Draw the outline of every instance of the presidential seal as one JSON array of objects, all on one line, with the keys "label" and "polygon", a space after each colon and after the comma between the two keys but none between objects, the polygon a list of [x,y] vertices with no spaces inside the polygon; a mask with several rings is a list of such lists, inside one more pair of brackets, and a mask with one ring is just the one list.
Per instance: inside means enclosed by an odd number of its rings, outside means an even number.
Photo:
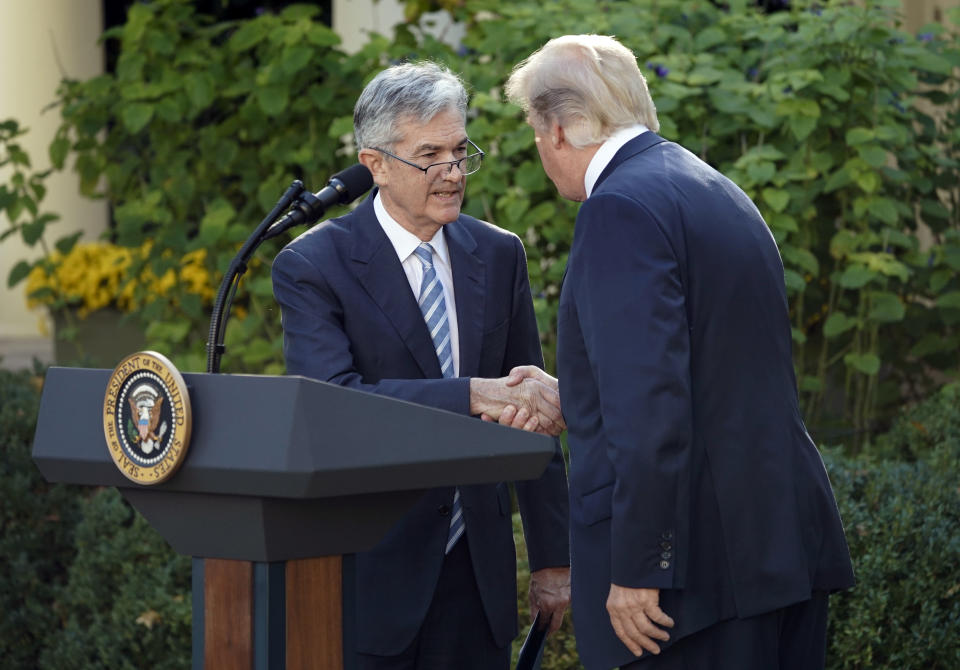
[{"label": "presidential seal", "polygon": [[186,456],[191,430],[191,412],[189,396],[183,379],[179,372],[167,358],[156,352],[146,351],[128,355],[114,370],[108,383],[103,406],[103,423],[105,437],[112,459],[123,474],[132,481],[146,485],[156,484],[164,481],[174,474]]}]

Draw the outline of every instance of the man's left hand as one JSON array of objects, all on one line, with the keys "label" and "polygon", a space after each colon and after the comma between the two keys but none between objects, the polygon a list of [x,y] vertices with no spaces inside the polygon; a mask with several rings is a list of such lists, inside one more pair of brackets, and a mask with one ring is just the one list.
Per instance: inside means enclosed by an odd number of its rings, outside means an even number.
[{"label": "man's left hand", "polygon": [[563,620],[564,613],[570,602],[570,571],[569,567],[543,568],[531,573],[530,580],[529,596],[531,617],[535,618],[538,611],[543,612],[543,620],[549,623],[548,634],[558,630]]}]

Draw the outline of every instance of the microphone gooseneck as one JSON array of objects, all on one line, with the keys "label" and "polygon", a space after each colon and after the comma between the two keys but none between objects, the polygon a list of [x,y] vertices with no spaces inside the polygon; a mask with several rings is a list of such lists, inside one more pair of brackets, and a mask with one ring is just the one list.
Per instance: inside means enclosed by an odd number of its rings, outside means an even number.
[{"label": "microphone gooseneck", "polygon": [[[316,222],[330,206],[349,203],[371,188],[373,184],[372,176],[367,168],[360,164],[356,164],[332,176],[326,187],[314,194],[305,191],[302,182],[295,180],[283,195],[273,209],[254,231],[232,261],[221,283],[213,307],[207,344],[207,373],[219,373],[220,359],[225,350],[223,342],[230,306],[248,262],[259,245],[296,225]],[[292,207],[291,211],[278,221],[280,214]]]}]

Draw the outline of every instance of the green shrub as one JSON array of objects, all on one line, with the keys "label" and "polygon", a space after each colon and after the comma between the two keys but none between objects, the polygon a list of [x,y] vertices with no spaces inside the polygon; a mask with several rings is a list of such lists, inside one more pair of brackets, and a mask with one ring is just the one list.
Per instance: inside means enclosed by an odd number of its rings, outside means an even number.
[{"label": "green shrub", "polygon": [[0,666],[14,668],[35,668],[45,635],[59,625],[59,593],[66,580],[66,568],[74,558],[73,532],[80,515],[78,505],[82,493],[79,488],[47,484],[32,462],[30,454],[38,408],[38,378],[27,373],[13,373],[0,369],[0,509],[0,657]]},{"label": "green shrub", "polygon": [[828,461],[855,566],[857,585],[853,590],[831,597],[828,660],[830,669],[904,670],[908,669],[947,670],[960,667],[960,546],[960,480],[954,451],[952,468],[938,468],[934,462],[921,461],[910,463],[887,461],[876,464],[836,457]]},{"label": "green shrub", "polygon": [[13,669],[88,670],[189,667],[191,648],[190,559],[176,555],[146,522],[121,499],[117,491],[46,483],[30,458],[39,404],[40,376],[0,370],[0,517],[0,666]]},{"label": "green shrub", "polygon": [[927,400],[899,417],[889,432],[881,436],[868,448],[867,452],[873,459],[914,461],[925,458],[931,459],[941,468],[957,470],[960,457],[960,383],[953,383],[946,386]]},{"label": "green shrub", "polygon": [[191,563],[189,558],[177,555],[140,515],[127,504],[114,489],[100,489],[81,506],[82,520],[76,530],[76,557],[69,569],[69,578],[60,593],[60,606],[64,619],[63,626],[50,632],[38,667],[51,670],[76,669],[138,670],[144,668],[171,670],[190,667],[191,656]]}]

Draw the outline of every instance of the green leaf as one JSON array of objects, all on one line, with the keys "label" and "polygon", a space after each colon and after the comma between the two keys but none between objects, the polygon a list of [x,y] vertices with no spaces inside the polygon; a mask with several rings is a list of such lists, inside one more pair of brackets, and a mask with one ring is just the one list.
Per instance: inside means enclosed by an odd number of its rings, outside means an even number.
[{"label": "green leaf", "polygon": [[822,390],[824,386],[823,382],[820,378],[808,375],[801,378],[799,386],[799,390],[802,392],[818,392]]},{"label": "green leaf", "polygon": [[130,103],[123,107],[121,113],[121,118],[124,125],[130,133],[135,134],[139,132],[149,123],[152,118],[154,110],[153,105],[144,103]]},{"label": "green leaf", "polygon": [[805,289],[806,283],[802,275],[791,269],[784,269],[784,276],[786,287],[793,292],[802,293]]},{"label": "green leaf", "polygon": [[952,278],[954,273],[950,270],[946,269],[940,269],[933,272],[930,277],[929,285],[931,292],[938,293],[949,283]]},{"label": "green leaf", "polygon": [[798,232],[799,228],[796,219],[790,215],[777,213],[772,213],[766,219],[769,226],[775,231],[790,232]]},{"label": "green leaf", "polygon": [[870,144],[857,147],[858,152],[861,157],[868,164],[873,167],[881,167],[886,165],[888,157],[887,151],[881,147],[877,145]]},{"label": "green leaf", "polygon": [[315,21],[311,26],[307,34],[307,38],[310,43],[322,47],[334,46],[341,43],[341,38],[332,30],[326,26]]},{"label": "green leaf", "polygon": [[57,240],[54,247],[63,255],[68,254],[74,247],[76,243],[83,234],[82,230],[71,235],[65,236]]},{"label": "green leaf", "polygon": [[859,252],[848,255],[851,262],[865,264],[870,271],[878,272],[885,276],[897,277],[904,282],[908,281],[910,274],[909,269],[891,254],[886,252]]},{"label": "green leaf", "polygon": [[39,219],[30,222],[22,224],[20,229],[22,238],[24,242],[28,247],[32,247],[39,241],[43,234],[45,229],[45,222]]},{"label": "green leaf", "polygon": [[253,365],[275,357],[278,352],[271,343],[263,338],[256,338],[244,346],[242,353],[242,357],[245,363]]},{"label": "green leaf", "polygon": [[200,242],[206,246],[214,244],[221,239],[226,231],[228,224],[232,222],[236,216],[236,211],[228,201],[222,198],[218,198],[209,205],[205,215],[200,224],[199,237]]},{"label": "green leaf", "polygon": [[888,198],[882,197],[875,197],[870,199],[868,206],[868,210],[871,214],[889,225],[893,225],[898,221],[899,215],[894,201]]},{"label": "green leaf", "polygon": [[846,144],[853,146],[865,143],[873,140],[875,136],[875,132],[867,128],[859,127],[855,127],[848,130],[846,134]]},{"label": "green leaf", "polygon": [[704,52],[715,46],[723,44],[728,41],[727,34],[721,28],[714,26],[710,26],[698,33],[694,38],[694,45],[697,52]]},{"label": "green leaf", "polygon": [[896,294],[888,292],[876,292],[871,294],[870,299],[871,306],[868,318],[874,321],[884,323],[888,323],[902,321],[906,312],[904,304]]},{"label": "green leaf", "polygon": [[241,22],[240,28],[233,34],[228,43],[228,47],[234,52],[238,52],[247,50],[256,45],[266,37],[269,29],[265,21],[261,20],[253,20],[245,22]]},{"label": "green leaf", "polygon": [[342,116],[334,119],[331,123],[328,130],[328,137],[338,138],[348,134],[352,134],[354,129],[352,116]]},{"label": "green leaf", "polygon": [[22,261],[17,262],[8,275],[7,282],[8,288],[12,288],[28,276],[32,268],[26,261],[20,260]]},{"label": "green leaf", "polygon": [[877,273],[861,265],[853,265],[846,268],[840,277],[838,282],[842,287],[852,289],[858,289],[863,287],[870,281],[878,277]]},{"label": "green leaf", "polygon": [[58,169],[62,169],[64,165],[67,155],[70,149],[70,142],[68,138],[61,135],[54,139],[49,148],[49,155],[52,165]]},{"label": "green leaf", "polygon": [[829,339],[833,338],[857,326],[858,320],[841,312],[833,312],[825,321],[823,327],[823,335]]},{"label": "green leaf", "polygon": [[855,174],[854,180],[862,190],[868,193],[874,193],[880,185],[881,181],[879,176],[875,173],[871,171],[863,171]]},{"label": "green leaf", "polygon": [[860,246],[860,241],[857,235],[852,231],[846,229],[842,229],[835,234],[830,243],[830,252],[831,256],[837,259],[843,258],[856,251]]},{"label": "green leaf", "polygon": [[762,192],[762,199],[776,212],[782,212],[787,206],[790,200],[790,193],[784,190],[772,188],[765,188]]},{"label": "green leaf", "polygon": [[936,301],[937,306],[942,309],[960,309],[960,291],[951,291],[938,297]]},{"label": "green leaf", "polygon": [[[208,72],[193,72],[184,77],[184,84],[187,95],[194,109],[199,111],[204,109],[211,104],[214,98],[214,91],[215,83],[213,78]],[[165,110],[165,113],[169,114],[171,110]]]},{"label": "green leaf", "polygon": [[860,372],[871,376],[877,374],[880,368],[880,358],[874,354],[859,354],[851,353],[844,356],[844,362],[849,366]]},{"label": "green leaf", "polygon": [[147,326],[146,335],[149,340],[159,340],[165,343],[178,343],[183,341],[190,332],[192,326],[190,321],[153,321]]},{"label": "green leaf", "polygon": [[817,119],[809,116],[794,116],[789,119],[788,124],[793,134],[797,140],[801,142],[807,139],[817,127]]},{"label": "green leaf", "polygon": [[314,52],[312,48],[302,45],[297,45],[285,48],[281,57],[281,68],[290,77],[302,69],[310,62]]},{"label": "green leaf", "polygon": [[270,84],[258,88],[256,92],[256,97],[260,107],[267,116],[276,116],[283,112],[287,107],[289,100],[289,90],[287,84]]},{"label": "green leaf", "polygon": [[782,256],[792,265],[798,267],[816,277],[819,273],[819,263],[816,257],[809,250],[791,245],[783,245],[781,252]]},{"label": "green leaf", "polygon": [[755,182],[760,183],[768,182],[776,173],[776,167],[774,163],[764,161],[757,163],[753,163],[747,167],[747,173]]}]

